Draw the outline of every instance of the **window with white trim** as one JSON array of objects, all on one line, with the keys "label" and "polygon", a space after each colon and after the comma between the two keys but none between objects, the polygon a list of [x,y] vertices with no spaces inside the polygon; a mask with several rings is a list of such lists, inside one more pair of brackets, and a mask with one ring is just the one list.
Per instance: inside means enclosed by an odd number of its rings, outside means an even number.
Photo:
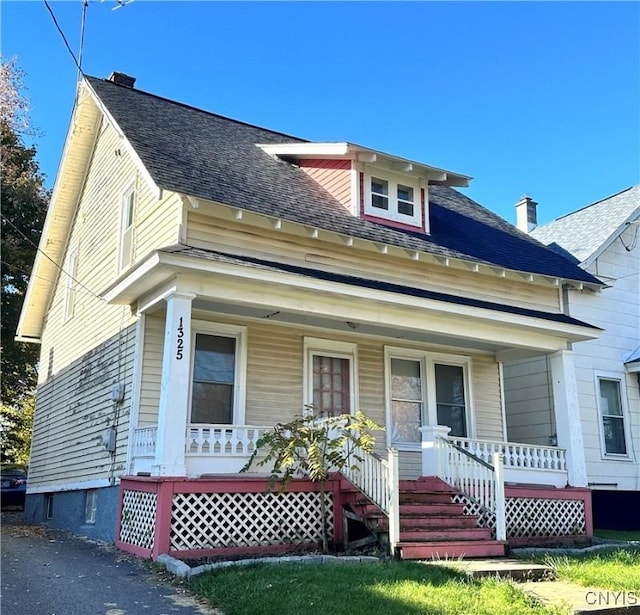
[{"label": "window with white trim", "polygon": [[64,305],[64,321],[68,320],[73,316],[75,307],[77,287],[78,252],[78,247],[75,247],[69,251],[64,269],[66,276],[66,281]]},{"label": "window with white trim", "polygon": [[470,422],[469,409],[470,405],[469,374],[470,358],[461,356],[436,354],[420,351],[396,348],[385,348],[386,361],[389,437],[389,444],[398,445],[402,448],[417,448],[421,440],[420,426],[429,425],[444,425],[450,427],[450,436],[467,437],[470,431]]},{"label": "window with white trim", "polygon": [[245,328],[226,325],[212,325],[202,326],[194,325],[191,394],[190,422],[205,424],[244,424],[244,414],[246,358],[246,341]]},{"label": "window with white trim", "polygon": [[421,193],[419,183],[411,178],[405,178],[381,172],[377,174],[365,175],[365,189],[364,208],[365,214],[419,227],[423,227]]},{"label": "window with white trim", "polygon": [[600,415],[603,453],[607,456],[628,456],[628,447],[625,420],[623,389],[623,381],[619,378],[597,375],[597,384],[598,404]]},{"label": "window with white trim", "polygon": [[304,367],[305,406],[307,410],[317,416],[329,417],[341,414],[353,413],[357,407],[357,394],[355,382],[356,366],[355,367],[357,345],[351,343],[313,338],[305,338],[304,343],[305,348]]},{"label": "window with white trim", "polygon": [[122,199],[121,220],[121,227],[119,253],[119,270],[125,269],[131,265],[133,261],[133,254],[135,235],[134,219],[135,213],[136,192],[134,187],[130,187],[123,195]]}]

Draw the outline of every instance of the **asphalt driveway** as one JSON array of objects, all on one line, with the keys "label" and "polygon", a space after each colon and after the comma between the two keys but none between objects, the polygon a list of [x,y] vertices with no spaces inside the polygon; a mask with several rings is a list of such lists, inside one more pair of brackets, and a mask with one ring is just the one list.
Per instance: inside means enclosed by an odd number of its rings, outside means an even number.
[{"label": "asphalt driveway", "polygon": [[2,584],[1,607],[3,615],[211,615],[218,613],[199,604],[182,588],[171,584],[142,561],[119,552],[115,548],[75,537],[67,533],[24,523],[21,512],[2,512],[2,545],[1,554]]}]

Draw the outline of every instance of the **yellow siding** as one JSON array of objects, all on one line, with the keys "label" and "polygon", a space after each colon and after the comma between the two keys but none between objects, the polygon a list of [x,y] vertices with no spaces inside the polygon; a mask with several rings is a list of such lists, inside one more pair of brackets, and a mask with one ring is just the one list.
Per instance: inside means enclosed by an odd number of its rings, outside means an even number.
[{"label": "yellow siding", "polygon": [[[116,461],[113,471],[116,476],[123,472],[128,432],[122,421],[129,415],[136,317],[129,306],[109,305],[98,296],[119,274],[119,242],[123,192],[134,185],[136,193],[134,258],[141,259],[155,248],[178,242],[180,205],[178,196],[169,193],[161,200],[126,152],[116,132],[104,123],[96,142],[83,190],[72,225],[66,251],[77,250],[76,290],[72,317],[64,318],[68,278],[64,273],[60,274],[47,312],[42,339],[38,394],[29,483],[35,487],[48,484],[78,483],[109,478],[112,472],[111,459],[100,443],[102,434],[115,416],[110,394],[112,382],[126,383],[127,396],[120,412]],[[66,254],[61,263],[64,268],[68,260]]]},{"label": "yellow siding", "polygon": [[187,243],[191,246],[271,259],[277,254],[278,260],[292,264],[369,278],[374,270],[378,280],[461,296],[541,310],[559,311],[558,290],[550,285],[533,284],[529,282],[499,277],[495,272],[479,273],[457,267],[447,267],[429,262],[416,262],[411,259],[363,251],[317,240],[311,244],[307,240],[265,228],[259,228],[215,217],[216,207],[204,203],[197,212],[190,211],[187,220]]},{"label": "yellow siding", "polygon": [[[269,425],[290,420],[303,409],[303,348],[305,336],[357,343],[359,408],[380,425],[385,426],[384,346],[388,341],[353,335],[343,335],[298,327],[228,318],[198,311],[193,318],[247,326],[247,386],[245,419],[247,424]],[[490,356],[479,354],[472,356],[471,367],[473,406],[475,414],[477,438],[502,440],[502,419],[498,365]],[[145,364],[143,376],[141,411],[141,422],[156,423],[160,387],[163,317],[146,317]],[[421,466],[411,453],[401,453],[401,471],[408,477]],[[376,449],[379,454],[385,454],[386,434],[382,432],[377,435]]]}]

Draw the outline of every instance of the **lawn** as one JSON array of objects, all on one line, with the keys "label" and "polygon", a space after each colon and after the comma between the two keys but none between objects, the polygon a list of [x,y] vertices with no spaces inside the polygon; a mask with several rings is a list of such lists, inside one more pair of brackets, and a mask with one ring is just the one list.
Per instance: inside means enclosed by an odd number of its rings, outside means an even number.
[{"label": "lawn", "polygon": [[560,579],[567,580],[583,586],[600,588],[612,590],[640,591],[640,548],[628,548],[626,549],[615,549],[591,552],[575,556],[558,556],[548,555],[538,561],[552,567]]},{"label": "lawn", "polygon": [[332,564],[266,564],[227,568],[209,572],[194,578],[190,584],[191,590],[228,615],[303,614],[344,615],[375,615],[379,613],[386,615],[545,615],[561,612],[540,606],[510,582],[493,580],[471,581],[454,571],[408,562],[387,562],[379,564],[342,565]]},{"label": "lawn", "polygon": [[594,530],[594,534],[596,537],[614,540],[631,541],[640,541],[640,531],[626,531],[612,530],[603,529],[599,530]]}]

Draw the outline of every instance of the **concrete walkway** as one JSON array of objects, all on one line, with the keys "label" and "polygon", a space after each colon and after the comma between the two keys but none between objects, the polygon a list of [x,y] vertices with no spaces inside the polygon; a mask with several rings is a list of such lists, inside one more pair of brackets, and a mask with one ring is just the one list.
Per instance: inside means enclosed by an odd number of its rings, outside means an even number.
[{"label": "concrete walkway", "polygon": [[217,612],[198,604],[186,591],[170,583],[141,560],[128,556],[110,547],[78,538],[66,532],[50,530],[22,522],[21,513],[2,512],[2,549],[1,558],[2,578],[1,615],[216,615]]},{"label": "concrete walkway", "polygon": [[514,559],[498,558],[481,560],[460,560],[423,562],[428,565],[446,566],[464,573],[473,578],[484,577],[496,577],[515,580],[521,589],[529,593],[544,605],[558,607],[573,615],[592,615],[596,613],[603,615],[640,615],[640,593],[605,590],[598,588],[585,587],[568,582],[553,579],[553,572],[549,567]]}]

